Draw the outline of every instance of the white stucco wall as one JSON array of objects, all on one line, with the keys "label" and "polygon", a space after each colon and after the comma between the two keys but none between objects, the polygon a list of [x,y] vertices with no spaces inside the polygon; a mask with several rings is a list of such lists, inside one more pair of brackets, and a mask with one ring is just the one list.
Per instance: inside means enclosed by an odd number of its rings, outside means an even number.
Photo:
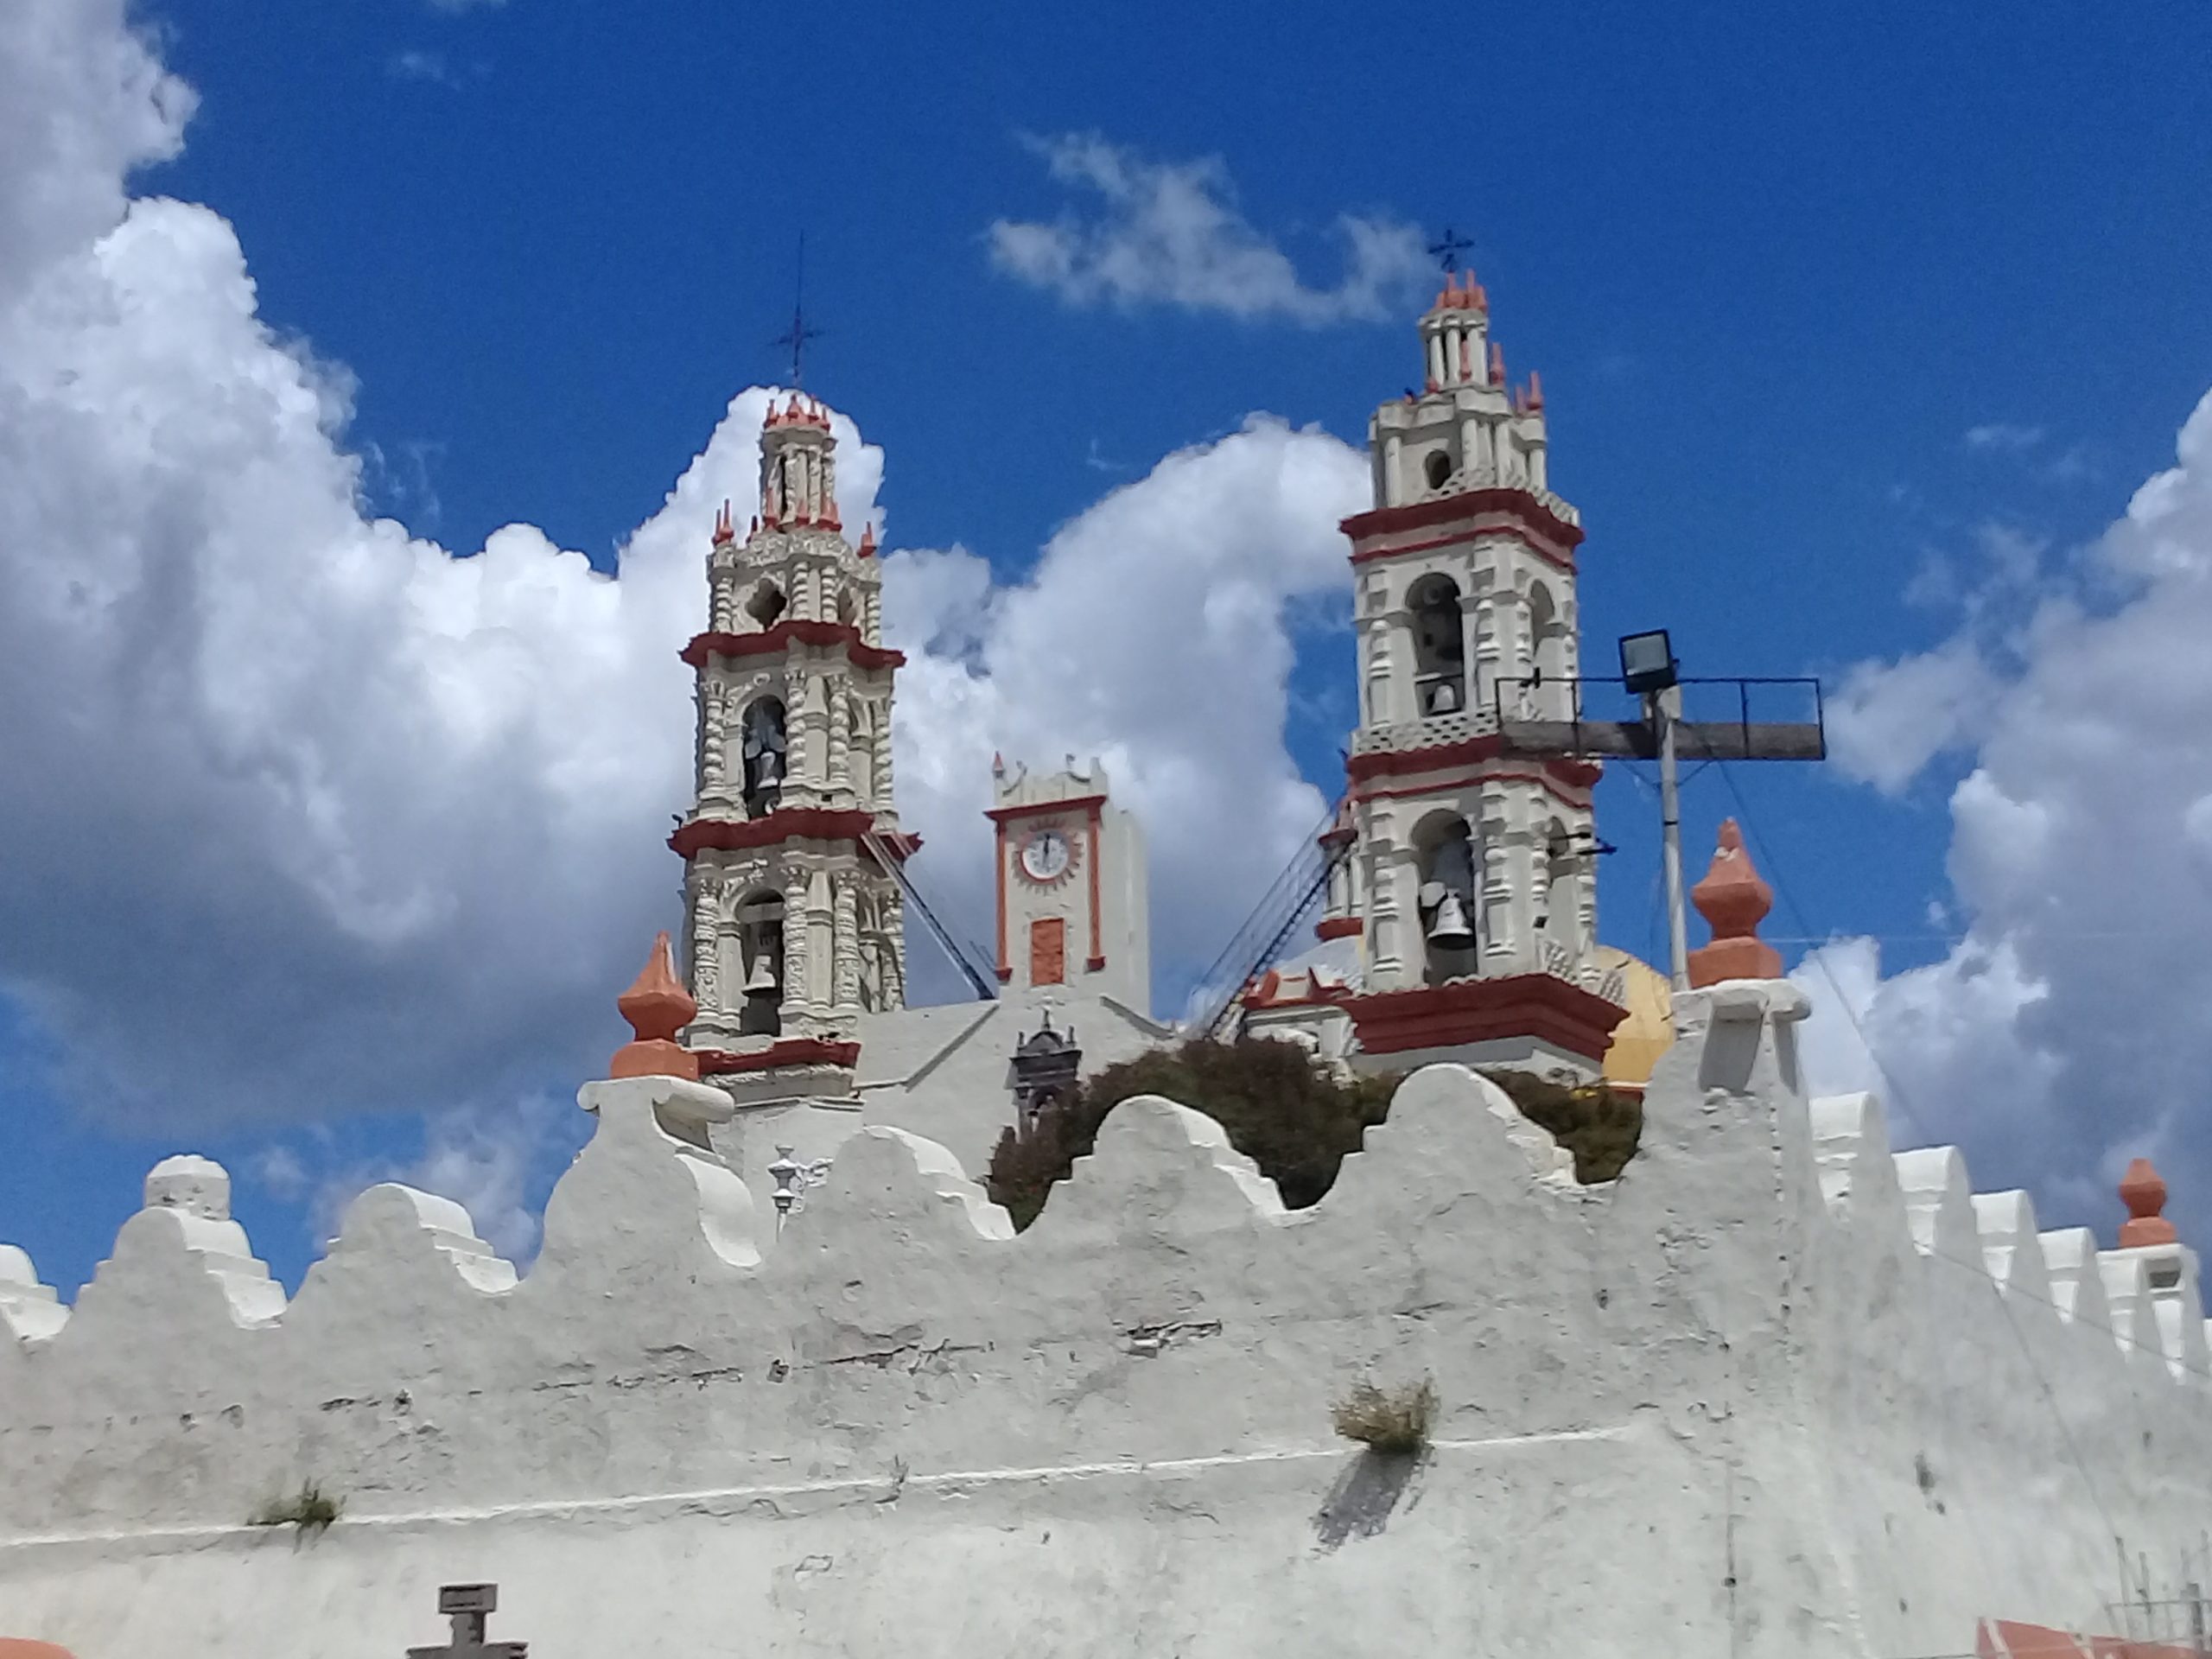
[{"label": "white stucco wall", "polygon": [[[2113,1532],[2149,1550],[2212,1524],[2212,1421],[2202,1378],[2172,1375],[2139,1260],[2088,1256],[2068,1319],[2051,1306],[2077,1240],[2034,1241],[2015,1204],[1974,1205],[1952,1166],[1898,1167],[1865,1102],[1807,1103],[1797,1090],[1788,986],[1740,983],[1677,999],[1684,1031],[1647,1095],[1643,1149],[1618,1183],[1579,1188],[1548,1139],[1472,1074],[1443,1066],[1414,1077],[1322,1205],[1292,1215],[1209,1120],[1157,1099],[1126,1103],[1033,1229],[1016,1238],[938,1147],[882,1125],[854,1135],[780,1244],[733,1172],[660,1125],[721,1098],[664,1079],[592,1085],[600,1128],[553,1195],[541,1260],[512,1287],[448,1206],[389,1187],[365,1194],[290,1306],[253,1273],[210,1192],[138,1214],[58,1333],[0,1338],[0,1631],[65,1642],[86,1659],[288,1651],[378,1659],[439,1638],[438,1583],[497,1580],[495,1635],[528,1640],[538,1659],[634,1652],[1005,1656],[1954,1654],[1982,1614],[2093,1624],[2113,1585]],[[1333,1437],[1329,1407],[1358,1377],[1435,1381],[1436,1444],[1393,1502],[1389,1471]],[[309,1478],[346,1500],[336,1527],[302,1541],[241,1523],[268,1497]],[[2193,1290],[2166,1325],[2202,1330]]]}]

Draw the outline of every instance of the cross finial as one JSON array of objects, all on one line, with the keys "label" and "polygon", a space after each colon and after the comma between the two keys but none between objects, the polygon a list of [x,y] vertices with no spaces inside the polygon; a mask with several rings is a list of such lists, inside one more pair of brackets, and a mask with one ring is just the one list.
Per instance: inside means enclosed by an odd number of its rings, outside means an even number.
[{"label": "cross finial", "polygon": [[791,360],[790,385],[795,389],[803,385],[803,358],[804,346],[808,341],[821,336],[823,331],[806,323],[804,315],[804,232],[798,238],[795,283],[794,309],[790,327],[771,343],[790,349]]},{"label": "cross finial", "polygon": [[1459,255],[1472,248],[1471,241],[1456,233],[1447,224],[1440,240],[1429,245],[1427,251],[1432,256],[1439,258],[1441,269],[1446,275],[1457,271]]}]

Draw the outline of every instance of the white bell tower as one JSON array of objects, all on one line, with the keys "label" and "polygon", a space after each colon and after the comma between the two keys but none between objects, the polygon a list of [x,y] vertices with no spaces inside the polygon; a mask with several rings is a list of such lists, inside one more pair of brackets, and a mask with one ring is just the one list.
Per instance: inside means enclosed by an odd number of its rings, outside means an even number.
[{"label": "white bell tower", "polygon": [[884,860],[903,860],[915,843],[900,833],[893,798],[891,716],[893,676],[903,657],[880,645],[880,574],[871,527],[856,548],[846,540],[837,510],[833,437],[826,409],[797,393],[780,410],[772,399],[761,437],[760,512],[741,543],[725,505],[709,550],[710,624],[683,652],[697,674],[696,798],[670,841],[687,861],[685,961],[698,1011],[685,1036],[706,1074],[849,1069],[858,1054],[854,1029],[860,1015],[905,1006],[901,891]]},{"label": "white bell tower", "polygon": [[1374,507],[1344,522],[1352,546],[1360,719],[1348,760],[1348,857],[1330,887],[1323,936],[1362,938],[1361,993],[1350,1002],[1362,1052],[1405,1064],[1448,1056],[1594,1069],[1622,1010],[1607,999],[1596,962],[1592,791],[1599,768],[1586,762],[1507,754],[1497,713],[1567,715],[1577,672],[1576,550],[1584,537],[1575,509],[1548,488],[1543,397],[1537,379],[1510,388],[1499,347],[1489,339],[1487,296],[1471,274],[1447,283],[1419,324],[1427,373],[1422,393],[1382,405],[1370,424]]}]

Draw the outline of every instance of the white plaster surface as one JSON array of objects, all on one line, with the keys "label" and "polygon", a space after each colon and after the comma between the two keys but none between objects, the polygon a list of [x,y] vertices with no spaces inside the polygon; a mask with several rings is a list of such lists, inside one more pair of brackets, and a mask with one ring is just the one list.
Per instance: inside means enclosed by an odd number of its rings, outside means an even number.
[{"label": "white plaster surface", "polygon": [[[365,1193],[289,1307],[205,1177],[156,1189],[58,1332],[0,1331],[0,1632],[62,1642],[85,1659],[278,1653],[384,1659],[441,1637],[439,1583],[496,1580],[495,1632],[548,1659],[621,1653],[996,1656],[1908,1655],[1966,1651],[1980,1616],[2094,1625],[2115,1586],[2113,1535],[2156,1554],[2212,1525],[2211,1439],[2202,1353],[2194,1265],[2163,1290],[2158,1263],[2048,1234],[2031,1250],[2021,1204],[1974,1204],[1947,1160],[1892,1155],[1870,1101],[1808,1103],[1798,1087],[1788,987],[1741,983],[1677,999],[1683,1034],[1651,1083],[1642,1151],[1617,1183],[1586,1190],[1494,1087],[1453,1066],[1415,1075],[1320,1205],[1292,1213],[1207,1119],[1156,1098],[1126,1102],[1033,1228],[1015,1237],[945,1150],[884,1124],[861,1126],[783,1236],[721,1160],[674,1134],[690,1086],[658,1078],[590,1086],[597,1133],[555,1192],[538,1263],[514,1283],[447,1203],[388,1187]],[[1433,1381],[1440,1406],[1429,1454],[1395,1473],[1332,1435],[1329,1407],[1358,1378]],[[319,1537],[245,1525],[260,1503],[307,1480],[345,1502]],[[0,1300],[40,1300],[29,1264],[0,1252]],[[2135,1298],[2117,1341],[2100,1297]],[[2049,1274],[2046,1301],[2017,1265],[2032,1255]]]}]

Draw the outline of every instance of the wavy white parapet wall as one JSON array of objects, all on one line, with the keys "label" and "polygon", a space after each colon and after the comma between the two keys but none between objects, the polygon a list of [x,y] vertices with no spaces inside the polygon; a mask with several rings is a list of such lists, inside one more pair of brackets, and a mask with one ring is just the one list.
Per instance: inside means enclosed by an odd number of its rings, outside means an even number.
[{"label": "wavy white parapet wall", "polygon": [[[2194,1257],[2178,1246],[2101,1252],[2081,1229],[2040,1233],[2024,1193],[1974,1194],[1955,1150],[1891,1151],[1871,1096],[1807,1102],[1796,1079],[1792,987],[1743,981],[1680,999],[1680,1040],[1652,1083],[1640,1152],[1618,1181],[1592,1187],[1493,1084],[1448,1065],[1415,1074],[1319,1205],[1295,1212],[1209,1118],[1156,1097],[1128,1102],[1021,1236],[940,1146],[888,1127],[859,1132],[782,1235],[697,1129],[727,1097],[671,1078],[594,1083],[580,1097],[599,1124],[548,1205],[543,1253],[525,1276],[488,1250],[459,1205],[397,1185],[371,1188],[289,1305],[228,1214],[226,1178],[205,1159],[168,1160],[74,1308],[65,1311],[17,1249],[0,1251],[0,1624],[26,1607],[84,1655],[217,1651],[239,1585],[300,1618],[343,1618],[364,1656],[422,1637],[398,1585],[502,1573],[540,1599],[536,1653],[617,1649],[639,1629],[556,1565],[586,1537],[651,1600],[820,1559],[843,1592],[794,1625],[791,1598],[762,1588],[759,1620],[825,1650],[889,1651],[883,1632],[941,1617],[974,1639],[918,1651],[1027,1652],[1036,1632],[1009,1611],[1003,1643],[976,1605],[1020,1608],[1048,1581],[1071,1600],[1064,1652],[1109,1652],[1110,1607],[1146,1597],[1168,1643],[1198,1643],[1219,1619],[1291,1654],[1545,1643],[1556,1650],[1956,1652],[1984,1615],[2094,1624],[2112,1576],[2113,1536],[2194,1538],[2211,1522],[2212,1402]],[[1330,1408],[1358,1380],[1433,1382],[1439,1407],[1421,1502],[1340,1554],[1325,1520],[1354,1454],[1332,1435]],[[328,1540],[276,1558],[248,1520],[274,1496],[307,1484],[344,1502]],[[99,1624],[77,1611],[159,1588],[166,1621]],[[700,1653],[750,1650],[672,1611],[656,1638]],[[1424,1586],[1416,1619],[1361,1579],[1382,1563]]]}]

